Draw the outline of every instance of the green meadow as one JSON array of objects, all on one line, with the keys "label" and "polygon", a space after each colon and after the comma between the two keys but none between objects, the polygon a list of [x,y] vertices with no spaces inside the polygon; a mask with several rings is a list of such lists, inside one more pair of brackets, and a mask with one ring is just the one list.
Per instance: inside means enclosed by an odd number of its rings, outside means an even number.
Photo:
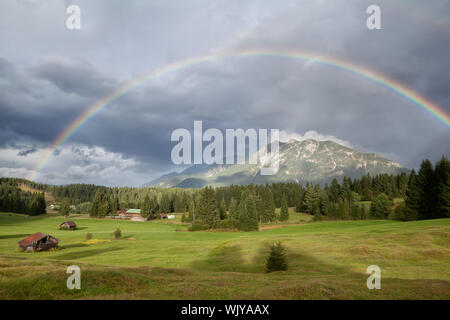
[{"label": "green meadow", "polygon": [[[35,217],[9,213],[0,213],[0,299],[450,299],[450,219],[401,222],[387,220],[335,221],[312,222],[310,216],[291,212],[289,224],[263,225],[259,232],[188,232],[186,224],[179,223],[179,215],[175,221],[140,222],[72,217],[79,229],[72,231],[59,231],[58,226],[65,218],[58,216],[46,215]],[[61,240],[59,250],[26,254],[17,250],[17,242],[35,232],[44,232]],[[265,261],[269,245],[280,240],[287,249],[289,270],[265,274]],[[370,264],[381,267],[381,290],[368,290],[366,269]],[[68,290],[66,268],[71,265],[78,265],[81,269],[81,290]],[[122,232],[122,239],[113,241],[112,234],[118,227]],[[88,231],[94,237],[89,241],[85,241]]]}]

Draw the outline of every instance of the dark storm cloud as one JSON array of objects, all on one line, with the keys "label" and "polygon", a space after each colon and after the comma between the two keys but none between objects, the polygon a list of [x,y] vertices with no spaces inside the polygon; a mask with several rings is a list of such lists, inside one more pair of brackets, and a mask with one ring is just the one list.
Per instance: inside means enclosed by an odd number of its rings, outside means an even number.
[{"label": "dark storm cloud", "polygon": [[17,153],[18,156],[26,156],[33,153],[37,151],[37,149],[33,148],[31,149],[23,150]]},{"label": "dark storm cloud", "polygon": [[47,80],[64,92],[71,94],[72,93],[83,96],[93,97],[97,99],[110,93],[119,85],[116,80],[103,74],[90,63],[83,61],[70,61],[58,58],[53,59],[47,59],[32,67],[31,71],[35,78]]},{"label": "dark storm cloud", "polygon": [[[68,32],[64,26],[64,5],[27,6],[27,12],[11,4],[1,3],[1,12],[10,12],[0,23],[0,47],[5,48],[0,59],[0,146],[25,145],[38,149],[47,146],[82,112],[126,82],[169,62],[223,48],[283,48],[313,51],[346,60],[372,69],[405,85],[450,111],[450,54],[449,1],[439,1],[428,4],[418,1],[378,1],[382,11],[382,30],[370,31],[366,28],[366,8],[372,1],[290,1],[263,3],[259,1],[198,1],[193,2],[151,1],[115,2],[79,1],[85,21],[80,32]],[[428,157],[436,160],[443,154],[450,155],[449,129],[422,109],[389,89],[345,71],[315,63],[282,58],[259,57],[255,58],[232,58],[202,63],[146,82],[110,103],[68,141],[77,144],[70,151],[74,159],[67,177],[77,182],[90,181],[109,175],[108,166],[120,169],[126,163],[143,179],[134,184],[144,183],[146,177],[170,170],[171,132],[180,127],[192,130],[193,120],[203,120],[204,128],[278,128],[294,133],[303,133],[312,130],[348,141],[359,150],[379,153],[395,160],[408,167],[417,167],[422,159]],[[61,161],[67,161],[69,154],[59,150],[51,169],[65,171]],[[103,183],[113,184],[122,179],[113,177]],[[13,22],[27,20],[28,28]],[[48,179],[56,179],[55,172],[48,172]],[[18,147],[19,153],[33,148]],[[40,15],[32,15],[33,10],[38,10]]]}]

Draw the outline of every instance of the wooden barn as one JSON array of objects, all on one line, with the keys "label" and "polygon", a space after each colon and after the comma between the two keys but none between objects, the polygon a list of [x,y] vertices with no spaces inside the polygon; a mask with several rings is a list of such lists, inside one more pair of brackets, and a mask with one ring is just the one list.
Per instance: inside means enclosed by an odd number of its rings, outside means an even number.
[{"label": "wooden barn", "polygon": [[20,248],[27,252],[38,251],[44,251],[48,250],[52,248],[58,248],[59,239],[49,235],[37,232],[22,240],[18,242]]},{"label": "wooden barn", "polygon": [[60,229],[73,230],[77,229],[75,228],[77,227],[75,222],[71,221],[66,221],[60,224]]}]

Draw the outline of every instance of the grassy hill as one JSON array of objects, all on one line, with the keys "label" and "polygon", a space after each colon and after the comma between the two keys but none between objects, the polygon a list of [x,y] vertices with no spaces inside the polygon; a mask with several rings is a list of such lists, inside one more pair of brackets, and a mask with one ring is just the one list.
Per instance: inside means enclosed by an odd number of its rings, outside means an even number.
[{"label": "grassy hill", "polygon": [[[187,225],[175,223],[150,223],[82,218],[74,218],[80,229],[73,231],[60,231],[57,226],[65,218],[49,215],[34,217],[0,212],[0,299],[138,298],[147,299],[407,299],[450,299],[450,219],[403,222],[381,220],[371,221],[307,222],[307,216],[291,212],[291,225],[268,225],[260,232],[186,232]],[[50,234],[61,240],[60,249],[52,252],[26,253],[15,251],[18,241],[30,234],[38,231]],[[281,240],[288,250],[289,271],[265,274],[265,258],[269,244]],[[66,267],[73,264],[79,265],[82,271],[82,289],[71,291],[66,288]],[[366,286],[366,267],[373,264],[381,268],[381,290],[368,290]],[[111,233],[118,227],[122,230],[123,240],[112,240]],[[86,232],[92,233],[94,239],[105,240],[85,242]]]}]

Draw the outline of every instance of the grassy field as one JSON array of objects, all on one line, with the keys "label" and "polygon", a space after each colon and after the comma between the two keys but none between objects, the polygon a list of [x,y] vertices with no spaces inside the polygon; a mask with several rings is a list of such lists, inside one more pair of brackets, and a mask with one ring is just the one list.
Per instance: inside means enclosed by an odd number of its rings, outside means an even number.
[{"label": "grassy field", "polygon": [[[310,216],[291,212],[289,225],[265,225],[260,232],[186,232],[188,225],[178,223],[179,217],[173,222],[137,222],[102,219],[72,218],[80,228],[74,231],[60,231],[58,226],[65,218],[49,215],[34,217],[0,212],[0,299],[70,299],[74,298],[113,299],[345,299],[450,299],[450,219],[407,222],[383,221],[338,221],[310,222]],[[17,241],[37,231],[50,234],[60,239],[60,249],[51,252],[25,253],[16,251]],[[264,269],[268,246],[275,241],[281,241],[287,247],[289,271],[266,274]],[[67,290],[66,285],[66,267],[74,264],[80,266],[82,273],[82,290]],[[368,290],[366,286],[366,267],[377,264],[381,269],[381,290]],[[122,230],[123,240],[112,240],[111,234],[117,227]],[[87,232],[93,233],[94,241],[85,242]]]}]

